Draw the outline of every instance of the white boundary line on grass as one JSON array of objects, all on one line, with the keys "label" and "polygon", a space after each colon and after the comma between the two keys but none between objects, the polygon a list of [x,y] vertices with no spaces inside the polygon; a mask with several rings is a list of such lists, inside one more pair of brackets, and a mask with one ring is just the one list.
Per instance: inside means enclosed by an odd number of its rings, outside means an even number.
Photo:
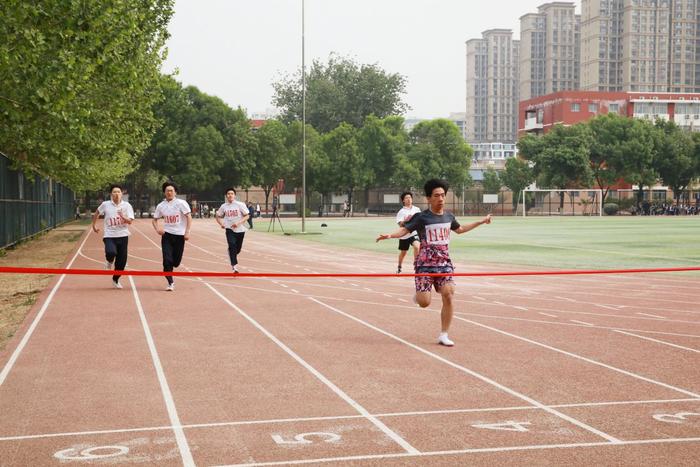
[{"label": "white boundary line on grass", "polygon": [[424,354],[472,376],[480,380],[530,404],[583,429],[599,436],[614,444],[622,442],[620,440],[589,425],[554,409],[524,394],[520,393],[489,378],[473,370],[469,369],[443,357],[405,340],[348,313],[342,311],[332,306],[318,300],[309,296],[310,300],[332,311],[348,318],[397,341]]},{"label": "white boundary line on grass", "polygon": [[[33,321],[27,330],[20,342],[14,350],[4,368],[0,373],[0,386],[2,386],[6,379],[32,335],[49,306],[52,300],[67,275],[63,274],[56,283]],[[70,269],[76,259],[79,255],[83,247],[90,236],[92,230],[88,230],[88,232],[69,263],[65,269]]]},{"label": "white boundary line on grass", "polygon": [[132,276],[128,276],[131,285],[134,298],[146,338],[147,343],[156,372],[167,411],[172,427],[184,466],[189,467],[195,465],[188,443],[175,406],[174,400],[165,375],[143,308]]}]

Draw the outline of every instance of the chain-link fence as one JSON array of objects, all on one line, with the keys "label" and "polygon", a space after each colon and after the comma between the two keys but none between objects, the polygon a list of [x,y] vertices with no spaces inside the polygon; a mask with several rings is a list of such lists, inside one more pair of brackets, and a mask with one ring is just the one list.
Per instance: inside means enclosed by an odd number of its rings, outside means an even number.
[{"label": "chain-link fence", "polygon": [[10,169],[10,161],[0,152],[0,249],[9,246],[38,233],[55,227],[74,218],[76,214],[76,205],[74,192],[64,186],[49,179],[36,176],[30,179],[21,172]]}]

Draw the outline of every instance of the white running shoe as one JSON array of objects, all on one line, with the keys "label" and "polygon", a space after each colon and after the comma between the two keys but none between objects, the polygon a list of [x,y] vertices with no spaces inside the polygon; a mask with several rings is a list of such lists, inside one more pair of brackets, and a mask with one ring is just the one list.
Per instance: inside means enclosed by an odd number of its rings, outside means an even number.
[{"label": "white running shoe", "polygon": [[113,281],[113,287],[116,289],[123,289],[123,287],[119,282],[115,281]]},{"label": "white running shoe", "polygon": [[166,291],[174,291],[175,285],[174,287],[174,283],[175,282],[171,283],[167,286]]},{"label": "white running shoe", "polygon": [[238,270],[236,265],[232,266],[232,269],[233,273],[239,273],[240,271]]},{"label": "white running shoe", "polygon": [[108,261],[105,261],[104,269],[107,270],[112,270],[113,266],[113,263]]},{"label": "white running shoe", "polygon": [[438,343],[441,345],[447,346],[449,347],[454,346],[454,342],[449,339],[447,333],[440,333],[439,337],[438,338]]}]

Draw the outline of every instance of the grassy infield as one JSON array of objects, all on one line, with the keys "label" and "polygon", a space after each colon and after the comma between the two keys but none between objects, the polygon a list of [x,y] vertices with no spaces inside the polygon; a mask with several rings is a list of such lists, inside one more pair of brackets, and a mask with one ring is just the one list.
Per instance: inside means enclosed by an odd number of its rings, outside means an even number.
[{"label": "grassy infield", "polygon": [[[567,217],[526,218],[496,217],[491,225],[484,225],[466,234],[452,237],[450,245],[451,257],[462,263],[489,263],[511,267],[561,269],[601,269],[700,266],[700,216],[656,216],[650,217]],[[397,248],[396,241],[373,242],[378,233],[391,233],[397,227],[390,218],[360,218],[330,219],[309,218],[306,222],[306,232],[323,232],[323,234],[303,237],[309,241],[385,253],[389,263]],[[301,221],[283,220],[286,232],[300,232]],[[269,225],[262,218],[255,229],[265,231]],[[478,218],[457,218],[462,223],[469,223]],[[328,227],[320,227],[323,221]]]}]

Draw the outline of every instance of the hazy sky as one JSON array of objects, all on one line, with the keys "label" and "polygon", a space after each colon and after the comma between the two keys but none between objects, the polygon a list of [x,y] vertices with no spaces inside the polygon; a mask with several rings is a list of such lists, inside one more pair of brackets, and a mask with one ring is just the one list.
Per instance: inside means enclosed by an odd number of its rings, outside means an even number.
[{"label": "hazy sky", "polygon": [[[536,11],[539,5],[548,2],[541,0],[305,0],[305,53],[307,68],[314,58],[326,62],[331,51],[354,58],[358,63],[376,63],[387,72],[403,74],[407,79],[407,91],[403,99],[412,108],[406,116],[425,118],[447,117],[450,112],[465,111],[466,40],[481,37],[481,31],[494,28],[512,28],[515,38],[519,38],[519,16]],[[234,108],[240,106],[250,115],[271,108],[272,82],[301,68],[301,0],[176,0],[175,13],[170,25],[169,55],[163,71],[180,70],[177,79],[187,85],[194,85],[206,93],[218,96]]]}]

